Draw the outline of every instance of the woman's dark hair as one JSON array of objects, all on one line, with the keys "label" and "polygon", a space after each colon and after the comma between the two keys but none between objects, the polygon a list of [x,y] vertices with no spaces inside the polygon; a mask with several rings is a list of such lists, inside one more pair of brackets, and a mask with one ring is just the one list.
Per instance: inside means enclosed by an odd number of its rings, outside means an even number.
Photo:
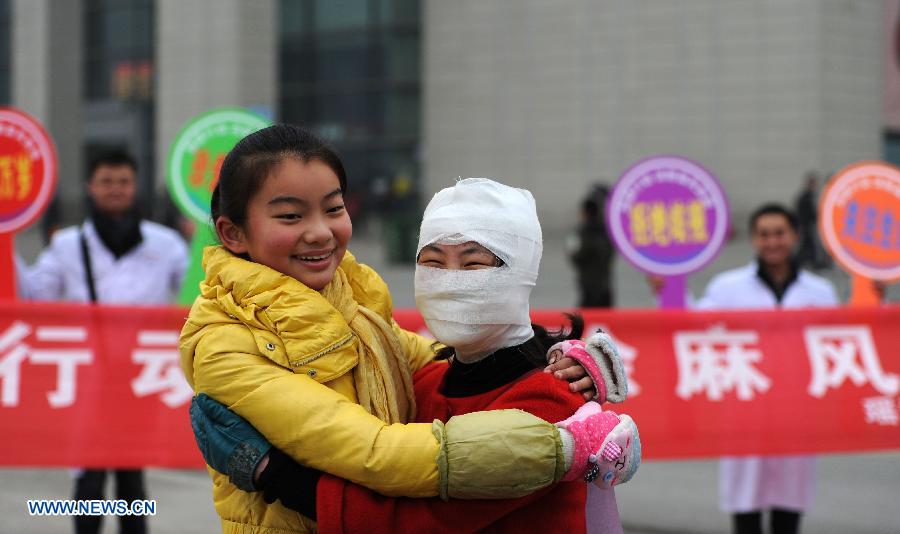
[{"label": "woman's dark hair", "polygon": [[211,202],[211,216],[214,223],[221,216],[228,217],[236,226],[242,226],[246,220],[247,207],[250,200],[260,188],[273,169],[287,157],[293,157],[305,163],[316,160],[324,163],[337,175],[342,192],[346,193],[347,187],[346,173],[343,164],[335,151],[322,140],[304,128],[288,124],[276,124],[260,130],[245,137],[235,145],[225,158],[221,167],[217,184],[213,192]]},{"label": "woman's dark hair", "polygon": [[[537,368],[543,368],[547,366],[546,354],[550,347],[558,342],[571,339],[581,339],[584,329],[584,318],[578,313],[565,313],[565,317],[569,320],[570,325],[568,330],[564,327],[557,330],[548,331],[545,327],[532,323],[532,327],[535,336],[520,346],[520,350],[529,362]],[[442,347],[436,351],[436,360],[443,360],[448,359],[456,353],[452,347]]]}]

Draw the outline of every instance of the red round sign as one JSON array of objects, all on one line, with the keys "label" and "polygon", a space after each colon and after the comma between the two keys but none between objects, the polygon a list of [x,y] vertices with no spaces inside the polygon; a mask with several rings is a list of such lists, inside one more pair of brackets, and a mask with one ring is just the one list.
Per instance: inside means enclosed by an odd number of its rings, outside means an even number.
[{"label": "red round sign", "polygon": [[56,153],[52,140],[36,119],[19,110],[0,106],[0,234],[15,232],[27,226],[39,217],[49,203],[56,185],[57,163]]}]

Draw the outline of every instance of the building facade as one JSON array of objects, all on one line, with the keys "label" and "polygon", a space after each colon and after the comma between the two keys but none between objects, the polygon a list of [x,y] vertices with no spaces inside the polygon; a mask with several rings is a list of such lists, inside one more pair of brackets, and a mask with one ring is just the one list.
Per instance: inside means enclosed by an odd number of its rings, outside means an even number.
[{"label": "building facade", "polygon": [[303,124],[333,142],[342,154],[361,210],[373,191],[387,188],[399,177],[407,183],[416,183],[419,175],[420,129],[420,2],[416,0],[91,0],[0,0],[0,105],[10,104],[31,113],[45,125],[56,142],[60,164],[59,188],[52,215],[66,223],[77,220],[84,211],[83,180],[91,156],[110,147],[125,147],[136,154],[143,177],[141,199],[145,212],[159,219],[171,218],[171,206],[164,191],[166,155],[171,142],[187,121],[199,114],[218,107],[246,107],[273,120]]},{"label": "building facade", "polygon": [[37,116],[54,136],[60,156],[59,214],[68,223],[82,214],[84,168],[92,153],[109,146],[126,146],[138,155],[146,182],[143,198],[147,209],[158,216],[162,206],[166,152],[177,131],[193,116],[219,106],[249,107],[276,120],[304,124],[335,143],[347,162],[357,212],[393,210],[392,195],[426,198],[458,177],[489,176],[533,190],[546,228],[562,228],[574,224],[576,203],[594,181],[612,182],[634,161],[656,153],[677,153],[700,161],[723,181],[739,229],[751,208],[766,200],[791,201],[808,170],[827,174],[853,161],[881,157],[884,144],[882,105],[882,3],[835,0],[782,2],[687,0],[678,3],[575,0],[548,3],[537,0],[117,0],[0,0],[0,104],[10,103]]},{"label": "building facade", "polygon": [[434,191],[458,176],[488,175],[531,189],[537,199],[542,220],[550,227],[574,223],[577,201],[593,181],[613,181],[635,161],[659,153],[681,154],[701,162],[721,179],[732,206],[736,228],[742,232],[748,212],[764,201],[792,202],[810,169],[826,175],[853,161],[882,157],[881,3],[807,0],[787,2],[754,2],[703,0],[672,2],[597,0],[478,2],[426,1],[425,20],[424,134],[426,192]]}]

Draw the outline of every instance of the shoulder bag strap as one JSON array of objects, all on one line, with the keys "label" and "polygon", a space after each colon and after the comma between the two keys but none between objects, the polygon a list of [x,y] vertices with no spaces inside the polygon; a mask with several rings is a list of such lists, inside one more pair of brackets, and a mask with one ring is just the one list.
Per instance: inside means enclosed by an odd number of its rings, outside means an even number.
[{"label": "shoulder bag strap", "polygon": [[86,281],[89,294],[90,300],[93,303],[97,302],[97,297],[92,269],[92,265],[90,253],[87,242],[83,226],[79,229],[79,234]]}]

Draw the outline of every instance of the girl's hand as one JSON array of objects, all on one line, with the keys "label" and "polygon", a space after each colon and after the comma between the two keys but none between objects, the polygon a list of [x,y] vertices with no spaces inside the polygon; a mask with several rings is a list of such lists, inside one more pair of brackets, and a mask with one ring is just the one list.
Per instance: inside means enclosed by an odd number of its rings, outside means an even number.
[{"label": "girl's hand", "polygon": [[553,372],[557,378],[570,380],[572,391],[581,391],[586,400],[621,402],[627,397],[627,379],[623,362],[616,346],[609,334],[599,331],[588,338],[586,343],[579,340],[568,340],[557,343],[550,348],[547,356],[550,363],[544,372]]},{"label": "girl's hand", "polygon": [[657,275],[652,275],[648,274],[646,277],[646,281],[651,290],[654,295],[658,297],[661,293],[665,285],[666,281],[664,277]]},{"label": "girl's hand", "polygon": [[569,481],[581,479],[602,488],[610,488],[616,485],[627,482],[633,477],[641,462],[641,445],[637,427],[632,419],[625,414],[619,415],[611,411],[603,411],[597,402],[588,402],[569,418],[556,424],[567,437],[564,441],[571,442],[571,465],[562,480]]},{"label": "girl's hand", "polygon": [[[570,357],[562,356],[562,351],[558,350],[548,353],[548,361],[551,363],[543,371],[547,373],[553,373],[555,378],[570,381],[569,388],[572,392],[581,393],[586,402],[598,395],[593,380],[588,374],[584,367],[577,361]],[[555,351],[556,355],[551,355]]]},{"label": "girl's hand", "polygon": [[203,393],[192,398],[190,416],[195,439],[206,463],[215,470],[228,476],[233,484],[242,490],[250,492],[256,490],[256,480],[268,461],[268,453],[273,447],[251,424],[225,406]]}]

